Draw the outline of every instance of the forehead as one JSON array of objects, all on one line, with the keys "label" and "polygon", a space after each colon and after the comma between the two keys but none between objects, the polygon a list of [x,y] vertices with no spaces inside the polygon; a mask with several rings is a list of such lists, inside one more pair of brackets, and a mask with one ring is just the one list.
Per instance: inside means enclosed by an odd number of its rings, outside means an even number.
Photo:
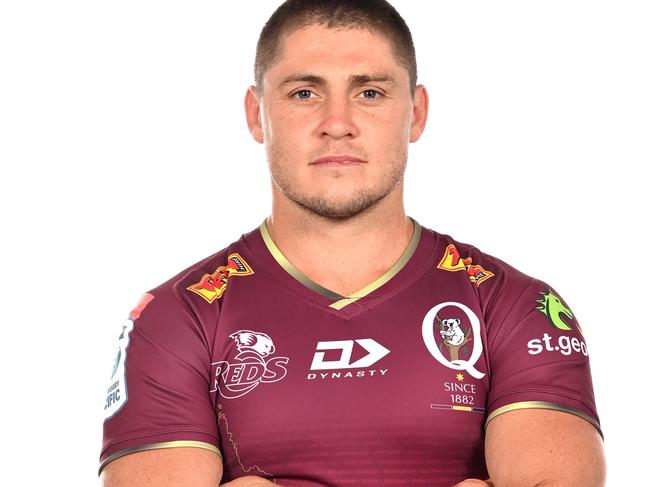
[{"label": "forehead", "polygon": [[320,25],[311,25],[294,30],[283,36],[280,41],[280,57],[267,69],[268,80],[284,76],[292,72],[311,72],[325,77],[348,76],[363,73],[383,73],[396,78],[403,77],[408,79],[408,72],[397,60],[392,49],[392,45],[386,36],[371,30],[359,28],[330,28]]}]

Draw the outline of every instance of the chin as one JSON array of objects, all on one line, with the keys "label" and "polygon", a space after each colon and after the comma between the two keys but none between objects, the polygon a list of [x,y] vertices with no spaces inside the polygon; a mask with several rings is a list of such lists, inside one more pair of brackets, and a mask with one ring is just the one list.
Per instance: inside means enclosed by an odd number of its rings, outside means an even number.
[{"label": "chin", "polygon": [[306,196],[302,198],[291,199],[301,206],[313,213],[326,218],[340,220],[344,220],[352,218],[370,209],[374,206],[386,196],[385,194],[378,194],[367,192],[359,191],[354,194],[343,197],[334,198],[321,196]]}]

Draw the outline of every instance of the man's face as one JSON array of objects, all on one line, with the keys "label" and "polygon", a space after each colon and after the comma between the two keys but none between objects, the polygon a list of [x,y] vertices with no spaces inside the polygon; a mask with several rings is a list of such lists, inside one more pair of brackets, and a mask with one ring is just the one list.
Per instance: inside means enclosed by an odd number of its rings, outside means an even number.
[{"label": "man's face", "polygon": [[398,63],[386,38],[371,31],[358,29],[329,29],[317,24],[294,31],[284,38],[281,57],[265,72],[261,99],[250,90],[246,102],[249,127],[257,141],[265,143],[274,191],[277,197],[284,197],[317,214],[331,218],[349,218],[363,211],[401,187],[405,168],[409,143],[418,139],[426,121],[426,92],[421,86],[416,89],[415,96],[411,96],[408,71]]}]

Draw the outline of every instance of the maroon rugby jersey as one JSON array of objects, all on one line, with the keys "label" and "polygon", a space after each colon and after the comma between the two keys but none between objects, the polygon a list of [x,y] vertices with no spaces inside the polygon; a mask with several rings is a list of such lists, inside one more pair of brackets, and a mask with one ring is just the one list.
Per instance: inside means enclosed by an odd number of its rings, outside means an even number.
[{"label": "maroon rugby jersey", "polygon": [[485,423],[507,411],[524,408],[556,409],[577,415],[599,428],[591,381],[586,344],[575,316],[553,288],[470,246],[416,225],[412,240],[401,258],[383,277],[351,296],[343,297],[316,284],[295,268],[274,244],[264,224],[225,249],[195,265],[145,295],[122,329],[113,373],[107,393],[101,465],[137,450],[196,445],[222,454],[225,482],[244,475],[260,475],[287,486],[388,485],[409,484],[448,487],[463,479],[488,477],[483,450]]}]

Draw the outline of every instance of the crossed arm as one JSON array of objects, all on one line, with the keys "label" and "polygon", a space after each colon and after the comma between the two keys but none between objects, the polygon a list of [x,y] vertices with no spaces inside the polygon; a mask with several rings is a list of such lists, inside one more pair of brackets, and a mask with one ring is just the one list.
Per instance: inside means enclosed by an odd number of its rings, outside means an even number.
[{"label": "crossed arm", "polygon": [[[449,487],[603,487],[605,483],[605,465],[602,441],[596,429],[585,420],[567,413],[550,410],[529,409],[508,412],[496,417],[488,424],[485,443],[486,460],[491,480],[469,479]],[[155,450],[131,454],[111,462],[102,473],[102,487],[179,487],[189,485],[200,487],[213,487],[220,484],[222,473],[222,463],[218,455],[211,451],[194,448],[178,448],[165,450]],[[276,484],[258,477],[244,477],[221,485],[225,487],[268,487]]]}]

